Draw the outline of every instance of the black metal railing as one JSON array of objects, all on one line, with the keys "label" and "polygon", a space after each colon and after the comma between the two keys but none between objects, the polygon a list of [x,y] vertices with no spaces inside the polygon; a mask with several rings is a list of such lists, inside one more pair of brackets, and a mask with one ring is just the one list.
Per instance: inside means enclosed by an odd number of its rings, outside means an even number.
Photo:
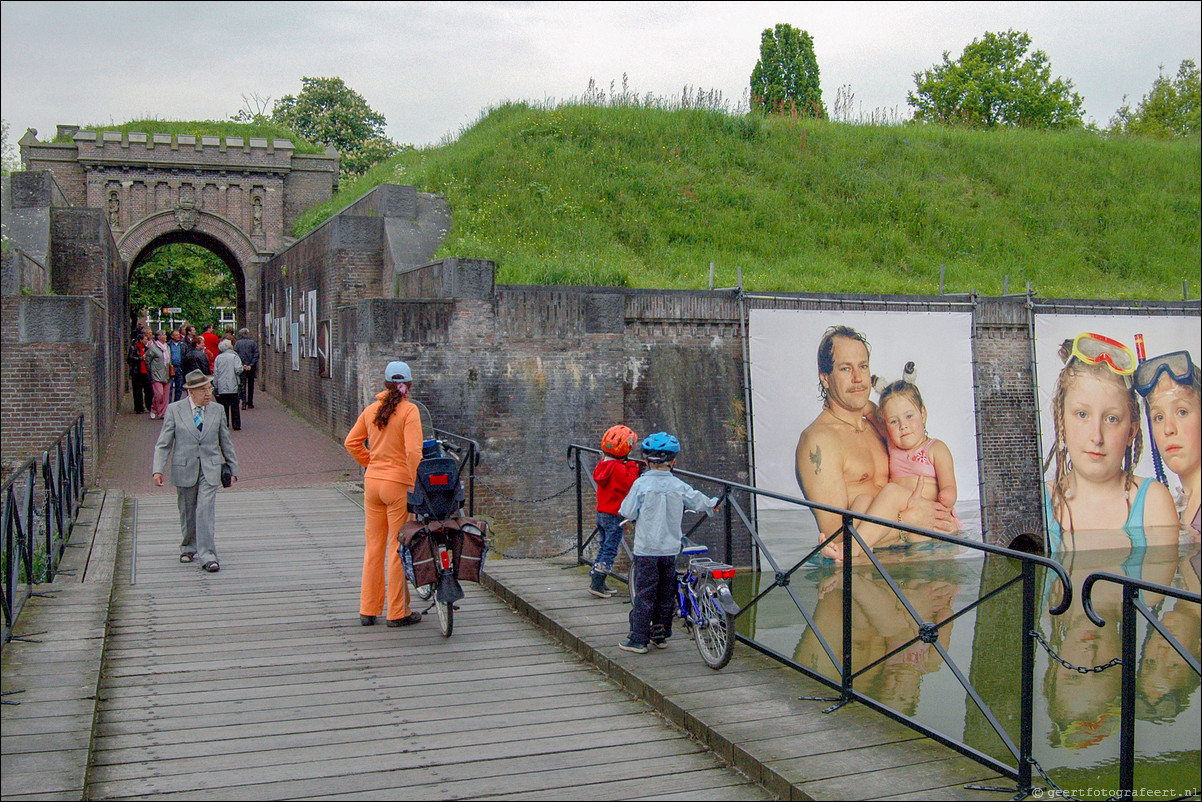
[{"label": "black metal railing", "polygon": [[34,580],[34,497],[37,472],[35,459],[26,459],[2,484],[3,555],[3,644],[11,640],[13,623],[32,592]]},{"label": "black metal railing", "polygon": [[[725,561],[731,562],[735,514],[755,545],[752,563],[756,571],[763,559],[774,573],[772,583],[744,604],[738,616],[750,615],[759,602],[778,587],[788,594],[838,673],[836,680],[806,666],[747,635],[738,634],[739,641],[839,692],[827,713],[855,700],[937,741],[1015,781],[1017,795],[1032,792],[1034,695],[1036,619],[1045,595],[1038,573],[1041,568],[1056,576],[1062,589],[1059,603],[1047,611],[1054,616],[1067,611],[1072,603],[1073,591],[1069,575],[1061,564],[1048,558],[901,524],[702,474],[676,470],[680,476],[716,487],[725,512],[721,525]],[[925,621],[898,583],[857,532],[855,522],[866,522],[1016,561],[1020,568],[1015,576],[997,585],[972,603],[938,621]],[[1001,760],[882,703],[854,688],[856,678],[921,641],[935,650],[1012,757],[1012,763]],[[940,630],[1017,584],[1022,594],[1020,704],[1017,740],[1011,736],[938,638]],[[853,551],[857,543],[916,625],[916,635],[865,666],[855,668],[852,655]],[[839,514],[843,525],[792,565],[782,565],[761,537],[751,516],[738,499],[745,494],[749,506],[755,498],[771,498],[802,508]],[[790,583],[792,576],[827,546],[842,537],[842,647],[837,654]],[[577,560],[582,563],[586,542],[584,519],[584,478],[593,483],[583,464],[585,455],[600,455],[599,450],[573,444],[568,447],[568,462],[576,477],[577,525]],[[706,521],[694,523],[694,530]]]},{"label": "black metal railing", "polygon": [[79,415],[39,460],[27,459],[5,479],[0,494],[3,505],[2,519],[3,535],[2,571],[3,575],[3,644],[13,638],[13,627],[26,601],[33,595],[35,584],[54,581],[84,493],[83,415]]},{"label": "black metal railing", "polygon": [[1195,673],[1202,675],[1199,662],[1164,625],[1139,596],[1141,590],[1202,605],[1202,595],[1100,570],[1086,577],[1081,590],[1081,603],[1086,614],[1097,627],[1105,627],[1107,622],[1095,612],[1092,597],[1093,588],[1098,581],[1121,585],[1122,595],[1120,624],[1122,685],[1121,690],[1119,779],[1118,799],[1134,799],[1134,791],[1137,646],[1137,613],[1145,619],[1148,625],[1161,635]]},{"label": "black metal railing", "polygon": [[81,414],[56,440],[55,444],[42,454],[41,469],[44,486],[44,530],[46,559],[43,581],[52,582],[71,532],[83,496],[84,478],[83,416]]},{"label": "black metal railing", "polygon": [[[460,477],[460,481],[466,481],[467,505],[467,513],[469,517],[474,517],[475,468],[479,465],[481,456],[478,442],[470,438],[451,432],[435,428],[434,432],[436,437],[443,441],[450,449],[458,454],[462,466]],[[466,454],[461,453],[466,448]]]}]

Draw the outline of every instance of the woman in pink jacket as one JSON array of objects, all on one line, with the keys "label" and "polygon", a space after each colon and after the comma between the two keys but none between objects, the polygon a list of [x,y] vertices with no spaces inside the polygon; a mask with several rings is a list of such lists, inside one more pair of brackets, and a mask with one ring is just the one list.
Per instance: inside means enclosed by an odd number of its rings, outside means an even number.
[{"label": "woman in pink jacket", "polygon": [[344,446],[354,459],[366,468],[364,479],[365,532],[366,541],[361,589],[360,624],[370,626],[384,610],[387,583],[387,625],[393,628],[420,622],[421,614],[410,610],[408,589],[398,548],[398,533],[408,516],[407,500],[414,483],[422,452],[422,431],[418,408],[407,399],[412,382],[412,374],[406,362],[393,361],[385,369],[385,388],[361,414],[345,440]]}]

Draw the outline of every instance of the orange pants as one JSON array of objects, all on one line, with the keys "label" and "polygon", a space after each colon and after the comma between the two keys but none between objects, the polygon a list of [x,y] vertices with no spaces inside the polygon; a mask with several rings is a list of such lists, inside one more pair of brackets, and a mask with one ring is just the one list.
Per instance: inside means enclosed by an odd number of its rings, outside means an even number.
[{"label": "orange pants", "polygon": [[364,478],[365,520],[365,549],[361,589],[360,614],[365,615],[379,615],[384,611],[385,595],[385,577],[387,581],[387,620],[401,619],[410,615],[410,597],[401,559],[398,553],[398,537],[400,528],[408,520],[407,497],[409,487],[399,482],[370,478]]}]

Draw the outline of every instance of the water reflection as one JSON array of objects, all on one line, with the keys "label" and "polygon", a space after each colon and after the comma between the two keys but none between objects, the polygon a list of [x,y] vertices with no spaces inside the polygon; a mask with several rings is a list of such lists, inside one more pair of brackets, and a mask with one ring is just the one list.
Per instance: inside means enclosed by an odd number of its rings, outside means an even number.
[{"label": "water reflection", "polygon": [[[998,590],[1019,574],[1016,560],[983,557],[974,550],[924,544],[877,554],[918,615],[911,615],[873,565],[852,565],[851,651],[855,690],[933,729],[1013,765],[1012,756],[939,654],[936,643],[946,651],[1014,741],[1018,739],[1022,636],[1020,582]],[[1035,669],[1035,758],[1060,783],[1082,788],[1116,787],[1121,699],[1121,667],[1089,672],[1121,656],[1120,620],[1121,588],[1108,582],[1094,585],[1094,608],[1108,622],[1101,629],[1088,620],[1080,605],[1080,587],[1090,573],[1103,570],[1198,592],[1199,542],[1173,532],[1078,532],[1054,557],[1066,567],[1074,586],[1074,604],[1060,617],[1046,613],[1060,601],[1059,581],[1043,577],[1037,628],[1049,647],[1069,668],[1037,646]],[[774,586],[772,570],[747,575],[736,589],[740,604],[767,590],[763,598],[739,620],[740,631],[781,656],[837,681],[842,657],[843,567],[816,558],[791,574],[788,586]],[[1199,786],[1199,677],[1154,628],[1140,623],[1137,692],[1137,781],[1150,788]],[[1145,594],[1141,597],[1170,632],[1198,658],[1202,627],[1198,604]],[[808,550],[789,521],[780,516],[759,530],[780,571],[788,571]],[[920,621],[939,625],[932,643],[919,639]],[[812,625],[801,615],[798,603],[812,616]]]}]

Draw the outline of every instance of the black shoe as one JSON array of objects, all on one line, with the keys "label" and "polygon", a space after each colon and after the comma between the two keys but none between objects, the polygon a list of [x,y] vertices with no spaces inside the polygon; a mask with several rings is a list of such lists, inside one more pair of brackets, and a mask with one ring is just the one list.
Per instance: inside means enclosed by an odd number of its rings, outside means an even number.
[{"label": "black shoe", "polygon": [[377,617],[373,615],[366,615],[360,614],[360,624],[363,626],[370,626],[375,624]]},{"label": "black shoe", "polygon": [[180,555],[180,563],[191,563],[195,558],[195,553],[186,553]]},{"label": "black shoe", "polygon": [[210,561],[203,566],[204,570],[210,573],[215,573],[219,571],[219,564],[215,561]]},{"label": "black shoe", "polygon": [[401,627],[415,624],[421,621],[422,617],[421,613],[414,611],[408,617],[400,619],[388,619],[386,623],[388,627]]}]

